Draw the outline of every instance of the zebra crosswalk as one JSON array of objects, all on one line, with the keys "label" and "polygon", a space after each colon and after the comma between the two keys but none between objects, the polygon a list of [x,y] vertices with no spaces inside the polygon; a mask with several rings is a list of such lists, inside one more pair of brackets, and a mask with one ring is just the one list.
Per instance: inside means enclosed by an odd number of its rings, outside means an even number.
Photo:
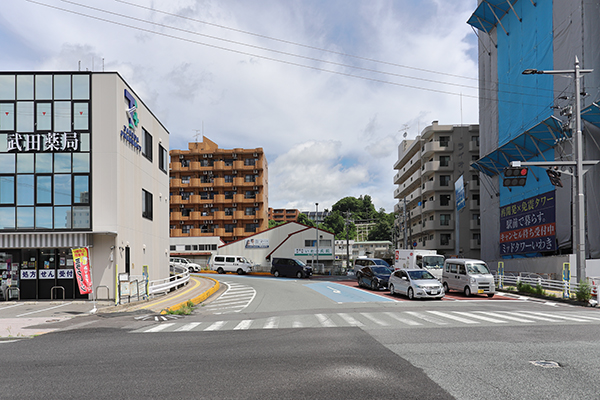
[{"label": "zebra crosswalk", "polygon": [[442,326],[446,327],[467,326],[488,326],[492,325],[503,326],[535,324],[566,324],[583,323],[600,324],[600,313],[596,312],[571,311],[557,312],[517,311],[451,311],[425,310],[424,311],[333,313],[323,313],[292,315],[250,319],[232,319],[215,321],[175,322],[171,321],[148,327],[148,326],[132,331],[134,333],[231,331],[266,329],[357,327],[364,329],[387,329]]}]

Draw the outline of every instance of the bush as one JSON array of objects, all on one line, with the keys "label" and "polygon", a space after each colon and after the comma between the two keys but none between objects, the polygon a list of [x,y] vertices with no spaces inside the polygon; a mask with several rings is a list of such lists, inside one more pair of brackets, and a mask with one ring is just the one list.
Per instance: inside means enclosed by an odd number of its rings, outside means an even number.
[{"label": "bush", "polygon": [[580,282],[578,288],[576,292],[576,297],[578,301],[586,302],[590,300],[591,298],[591,286],[587,280]]}]

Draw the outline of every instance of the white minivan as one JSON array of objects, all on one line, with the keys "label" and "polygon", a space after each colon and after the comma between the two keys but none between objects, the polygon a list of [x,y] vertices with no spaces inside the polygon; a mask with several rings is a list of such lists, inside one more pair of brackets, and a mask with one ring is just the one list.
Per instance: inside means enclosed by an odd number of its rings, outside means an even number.
[{"label": "white minivan", "polygon": [[235,272],[240,275],[247,273],[252,272],[252,263],[248,260],[243,257],[239,256],[221,256],[217,255],[212,257],[210,261],[210,266],[211,270],[218,272],[219,274],[223,274],[227,272]]},{"label": "white minivan", "polygon": [[493,277],[484,261],[472,259],[446,259],[442,275],[442,280],[445,292],[447,293],[451,290],[463,291],[466,297],[472,294],[487,294],[488,297],[493,297],[495,293],[495,282]]}]

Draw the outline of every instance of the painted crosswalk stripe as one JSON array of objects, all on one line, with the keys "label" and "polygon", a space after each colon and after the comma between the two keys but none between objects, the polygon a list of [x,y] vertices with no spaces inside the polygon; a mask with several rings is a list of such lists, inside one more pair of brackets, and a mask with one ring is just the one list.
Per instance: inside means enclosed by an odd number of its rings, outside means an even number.
[{"label": "painted crosswalk stripe", "polygon": [[243,320],[237,325],[232,329],[237,330],[245,330],[249,329],[253,322],[253,320]]},{"label": "painted crosswalk stripe", "polygon": [[360,315],[361,315],[375,323],[381,326],[389,326],[389,323],[386,322],[376,317],[369,313],[360,313]]},{"label": "painted crosswalk stripe", "polygon": [[162,324],[149,329],[144,332],[150,333],[153,333],[161,331],[166,329],[176,324],[174,323],[168,323],[166,324]]},{"label": "painted crosswalk stripe", "polygon": [[277,317],[271,317],[267,319],[266,323],[263,328],[266,329],[274,329],[278,328],[279,322],[279,318]]},{"label": "painted crosswalk stripe", "polygon": [[479,322],[464,318],[450,313],[446,313],[437,311],[429,311],[427,312],[441,317],[446,318],[447,318],[466,324],[479,324]]},{"label": "painted crosswalk stripe", "polygon": [[227,321],[217,321],[212,324],[205,329],[203,330],[206,331],[212,331],[219,330],[225,325]]},{"label": "painted crosswalk stripe", "polygon": [[495,318],[492,318],[488,316],[479,315],[474,313],[461,312],[455,311],[454,314],[457,314],[465,316],[470,318],[474,318],[488,322],[495,323],[507,323],[508,321]]},{"label": "painted crosswalk stripe", "polygon": [[320,324],[324,327],[334,327],[336,326],[331,319],[331,318],[326,315],[322,314],[315,314],[316,318],[318,319]]},{"label": "painted crosswalk stripe", "polygon": [[578,322],[589,322],[589,320],[573,317],[569,317],[556,314],[550,314],[538,312],[533,312],[527,311],[527,313],[531,313],[535,315],[539,315],[545,317],[557,318],[563,320]]},{"label": "painted crosswalk stripe", "polygon": [[397,314],[398,313],[389,312],[385,312],[384,314],[396,320],[405,324],[413,326],[422,325],[421,323],[410,319],[404,318]]},{"label": "painted crosswalk stripe", "polygon": [[407,311],[406,314],[408,314],[417,318],[439,325],[447,325],[448,323],[439,319],[431,317],[428,315],[422,314],[417,312]]},{"label": "painted crosswalk stripe", "polygon": [[540,316],[527,314],[524,312],[519,312],[517,313],[511,313],[511,315],[515,315],[527,318],[531,318],[531,319],[544,321],[551,322],[560,322],[555,319],[547,318]]},{"label": "painted crosswalk stripe", "polygon": [[195,328],[201,324],[201,322],[195,322],[191,323],[188,323],[177,329],[175,331],[179,332],[184,331],[190,331]]},{"label": "painted crosswalk stripe", "polygon": [[303,323],[299,321],[294,321],[292,324],[292,328],[300,328],[304,327]]},{"label": "painted crosswalk stripe", "polygon": [[579,314],[572,314],[578,317],[587,319],[592,320],[600,320],[600,316],[595,316]]},{"label": "painted crosswalk stripe", "polygon": [[478,311],[475,313],[482,314],[498,317],[511,321],[526,323],[530,323],[535,322],[535,321],[528,319],[521,318],[515,317],[511,315],[502,314],[498,313],[481,311]]},{"label": "painted crosswalk stripe", "polygon": [[352,326],[360,327],[364,326],[364,324],[348,314],[344,313],[338,313],[337,315],[341,317],[345,322]]}]

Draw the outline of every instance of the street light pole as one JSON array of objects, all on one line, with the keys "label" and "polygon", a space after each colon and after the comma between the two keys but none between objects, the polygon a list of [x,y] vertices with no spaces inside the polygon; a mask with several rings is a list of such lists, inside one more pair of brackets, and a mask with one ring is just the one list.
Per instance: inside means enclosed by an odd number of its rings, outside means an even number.
[{"label": "street light pole", "polygon": [[585,251],[585,208],[584,185],[583,177],[584,173],[583,166],[583,148],[581,124],[581,107],[580,78],[581,74],[589,73],[593,72],[593,69],[580,69],[579,61],[576,55],[573,70],[545,70],[527,69],[522,72],[524,74],[550,74],[554,75],[567,74],[573,74],[575,82],[575,95],[576,105],[575,109],[576,119],[576,131],[574,143],[575,149],[575,158],[577,193],[577,217],[576,221],[577,231],[576,245],[573,250],[576,254],[577,264],[577,281],[580,282],[586,278],[585,262],[586,258]]},{"label": "street light pole", "polygon": [[319,239],[318,216],[318,203],[314,203],[316,204],[316,214],[315,218],[316,222],[316,268],[318,268],[319,258]]}]

